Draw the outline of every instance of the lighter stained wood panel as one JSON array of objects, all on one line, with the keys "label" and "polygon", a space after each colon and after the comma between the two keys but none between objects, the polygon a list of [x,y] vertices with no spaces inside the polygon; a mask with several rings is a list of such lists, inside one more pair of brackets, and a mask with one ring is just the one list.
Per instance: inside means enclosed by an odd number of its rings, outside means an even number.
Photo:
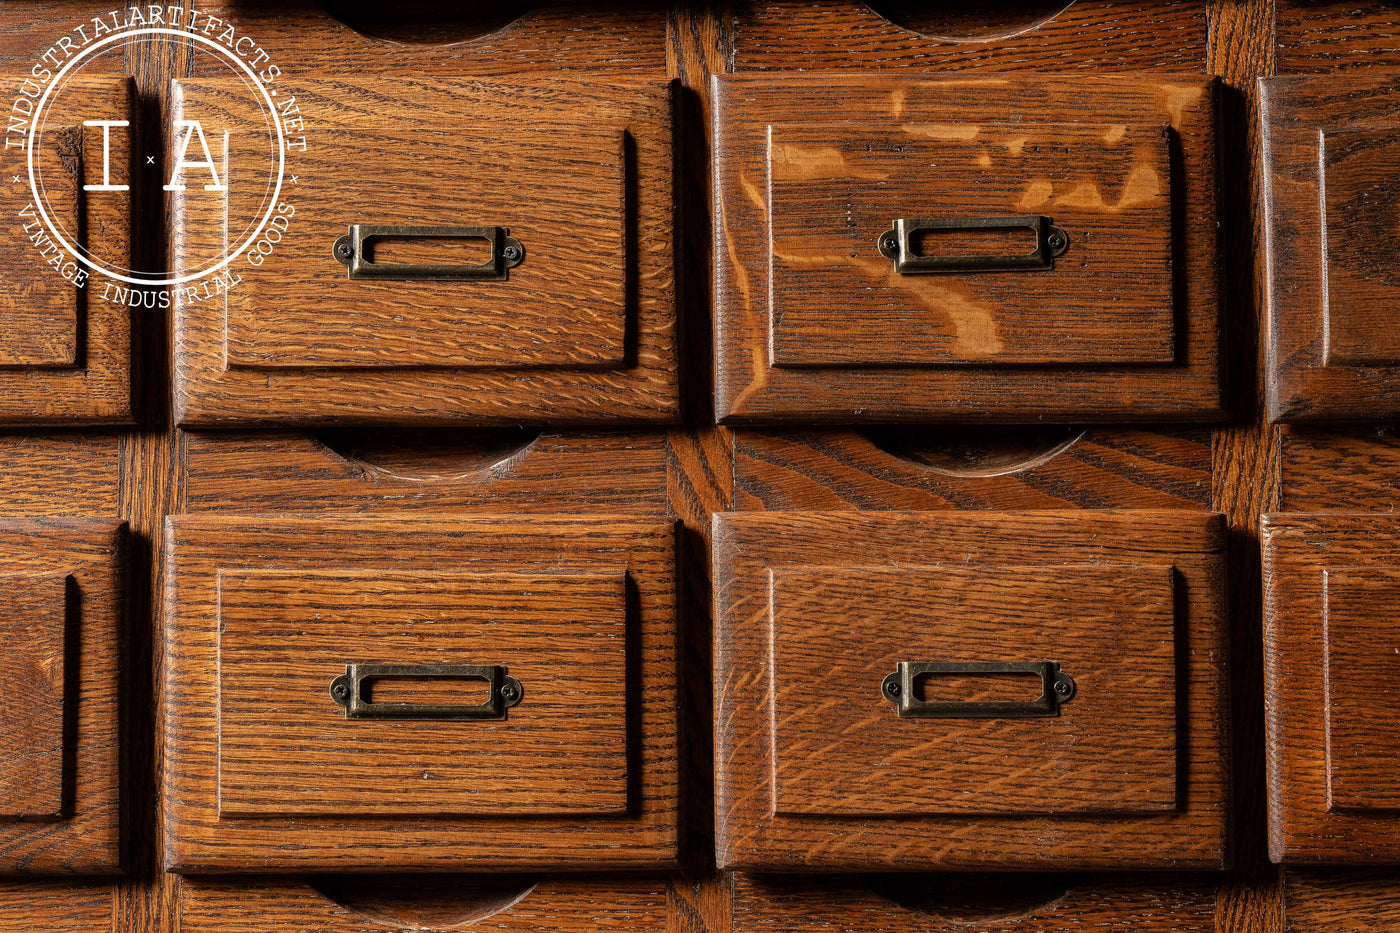
[{"label": "lighter stained wood panel", "polygon": [[[1050,78],[983,74],[971,79],[877,73],[791,71],[714,77],[715,388],[717,417],[725,424],[856,424],[902,422],[1060,422],[1214,420],[1220,416],[1220,339],[1216,205],[1215,82],[1200,76]],[[1006,218],[1027,215],[1064,223],[1069,248],[1047,268],[928,274],[897,273],[875,246],[894,220]],[[940,245],[915,248],[956,256],[1029,252],[1024,242],[988,246],[983,238],[965,231],[940,235]]]}]

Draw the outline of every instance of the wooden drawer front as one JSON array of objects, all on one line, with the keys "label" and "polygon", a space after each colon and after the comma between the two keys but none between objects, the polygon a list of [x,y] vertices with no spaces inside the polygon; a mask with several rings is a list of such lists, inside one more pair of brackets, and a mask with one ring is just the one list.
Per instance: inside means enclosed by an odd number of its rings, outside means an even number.
[{"label": "wooden drawer front", "polygon": [[[222,571],[219,576],[219,813],[221,818],[276,816],[464,816],[624,814],[626,809],[625,567],[609,571],[548,574],[368,571],[347,576],[344,572]],[[500,665],[522,683],[530,701],[497,721],[349,719],[330,695],[331,682],[345,673],[347,662],[388,662],[420,670],[372,685],[375,694],[392,689],[402,702],[480,705],[491,688],[480,681],[436,681],[425,666],[448,664]]]},{"label": "wooden drawer front", "polygon": [[117,682],[121,588],[119,531],[115,522],[91,519],[9,519],[0,521],[0,626],[0,676],[7,698],[0,715],[0,874],[109,873],[119,869],[117,728]]},{"label": "wooden drawer front", "polygon": [[[1219,407],[1214,209],[1214,86],[1201,78],[1142,80],[1001,77],[959,81],[856,75],[741,75],[716,77],[717,385],[721,417],[730,422],[948,420],[1211,418]],[[1022,262],[1017,268],[917,270],[918,262],[991,256]],[[900,242],[895,221],[907,223],[902,242],[913,260],[902,269],[886,243]]]},{"label": "wooden drawer front", "polygon": [[[327,115],[326,144],[291,155],[298,182],[283,186],[285,234],[261,267],[240,259],[232,267],[244,281],[210,301],[176,296],[178,404],[182,422],[598,422],[667,420],[676,411],[670,113],[669,89],[662,83],[570,82],[566,94],[555,81],[399,80],[304,81],[291,89],[303,111]],[[201,78],[177,83],[176,114],[201,120],[210,139],[227,134],[227,172],[247,180],[220,193],[189,187],[176,202],[175,262],[182,270],[224,250],[238,226],[220,218],[256,218],[271,177],[260,101],[239,82]],[[353,277],[332,248],[354,225],[499,228],[497,253],[519,248],[524,256],[500,278]],[[494,255],[486,238],[456,239],[420,232],[368,236],[359,253],[374,266],[478,265]]]},{"label": "wooden drawer front", "polygon": [[[102,299],[105,279],[94,275],[54,239],[38,210],[26,173],[26,151],[14,150],[0,198],[7,215],[4,249],[0,251],[0,312],[7,326],[0,330],[0,423],[16,424],[124,422],[130,420],[130,314],[125,305]],[[72,79],[44,105],[42,133],[36,139],[32,168],[51,222],[71,245],[108,267],[129,267],[131,258],[131,191],[86,189],[131,184],[131,127],[108,129],[104,161],[104,127],[86,122],[132,120],[132,88],[127,76],[94,75]],[[0,88],[6,100],[34,101],[20,90],[30,75],[8,76],[0,71]],[[22,119],[17,109],[10,122]],[[9,184],[12,176],[26,183]]]},{"label": "wooden drawer front", "polygon": [[1264,516],[1266,710],[1268,718],[1271,853],[1275,859],[1292,863],[1400,863],[1400,743],[1393,725],[1400,716],[1400,640],[1394,624],[1400,601],[1400,567],[1395,542],[1400,539],[1400,521],[1388,514],[1292,513]]},{"label": "wooden drawer front", "polygon": [[670,525],[619,519],[432,517],[386,518],[180,517],[172,520],[167,539],[167,684],[170,865],[182,870],[345,869],[551,868],[571,861],[601,867],[663,866],[674,857],[676,800],[675,651],[673,547]]},{"label": "wooden drawer front", "polygon": [[[1223,858],[1226,796],[1221,532],[1218,518],[1205,513],[810,513],[727,513],[716,517],[718,848],[721,865],[754,870],[991,867],[1150,867],[1219,865]],[[905,664],[951,667],[902,681],[897,675]],[[920,703],[943,704],[937,716],[917,716]],[[908,711],[892,691],[891,681],[911,695]]]},{"label": "wooden drawer front", "polygon": [[1268,408],[1272,420],[1289,422],[1391,419],[1400,415],[1400,278],[1392,260],[1400,245],[1394,219],[1400,200],[1400,76],[1371,73],[1342,77],[1288,77],[1261,80],[1265,186],[1263,202],[1268,274],[1269,365]]}]

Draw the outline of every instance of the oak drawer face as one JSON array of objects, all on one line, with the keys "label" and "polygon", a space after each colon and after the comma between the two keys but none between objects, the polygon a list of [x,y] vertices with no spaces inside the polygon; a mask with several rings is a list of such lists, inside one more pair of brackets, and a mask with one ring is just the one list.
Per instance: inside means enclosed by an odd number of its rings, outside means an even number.
[{"label": "oak drawer face", "polygon": [[[172,648],[168,746],[174,793],[167,814],[172,864],[186,870],[297,869],[321,866],[415,869],[477,864],[548,868],[574,861],[606,867],[664,866],[675,847],[674,594],[671,526],[620,519],[402,518],[330,520],[186,517],[173,520],[168,540],[167,638]],[[192,709],[208,709],[208,734]]]},{"label": "oak drawer face", "polygon": [[0,715],[0,874],[107,874],[119,870],[118,701],[117,683],[121,645],[123,533],[116,522],[102,519],[5,519],[0,521],[0,639],[0,676],[7,698]]},{"label": "oak drawer face", "polygon": [[1400,640],[1393,624],[1400,601],[1400,566],[1395,547],[1400,525],[1391,514],[1321,513],[1266,514],[1263,521],[1265,589],[1265,662],[1270,778],[1270,847],[1274,859],[1291,863],[1400,863],[1400,745],[1393,726],[1400,713]]},{"label": "oak drawer face", "polygon": [[1290,422],[1390,420],[1400,415],[1400,281],[1392,261],[1400,243],[1393,219],[1400,204],[1400,75],[1371,71],[1362,76],[1260,79],[1265,188],[1263,200],[1269,334],[1268,406],[1271,420]]},{"label": "oak drawer face", "polygon": [[716,518],[718,811],[720,862],[730,868],[779,869],[1218,865],[1223,857],[1225,782],[1222,575],[1219,522],[1205,513],[816,513],[725,514]]},{"label": "oak drawer face", "polygon": [[1214,206],[1214,87],[1199,77],[1154,84],[1115,79],[986,78],[957,82],[858,75],[716,77],[717,382],[721,416],[731,422],[937,420],[1210,418],[1218,406]]},{"label": "oak drawer face", "polygon": [[[0,207],[5,211],[4,248],[0,252],[0,315],[6,323],[0,331],[0,424],[119,423],[131,421],[130,358],[130,312],[125,305],[103,297],[103,276],[95,275],[51,234],[56,230],[72,249],[106,267],[130,271],[133,190],[131,125],[103,127],[100,123],[133,123],[133,91],[130,79],[122,75],[90,75],[72,79],[45,101],[41,130],[35,136],[32,162],[34,185],[43,198],[36,202],[26,171],[28,150],[10,149],[6,184],[0,190]],[[34,101],[20,87],[35,88],[29,74],[8,74],[0,69],[0,88],[6,100]],[[16,108],[9,123],[27,133],[28,125]]]},{"label": "oak drawer face", "polygon": [[[297,167],[271,222],[279,235],[270,259],[253,250],[229,268],[243,280],[212,300],[176,295],[178,406],[184,423],[271,421],[291,423],[363,422],[586,423],[669,420],[676,410],[670,99],[665,83],[583,81],[559,83],[425,79],[384,83],[371,80],[307,81],[290,88],[303,112],[328,115],[308,151],[288,154]],[[261,104],[239,83],[209,79],[178,82],[174,101],[181,118],[200,119],[209,138],[225,138],[231,183],[225,193],[189,188],[177,199],[173,254],[181,270],[235,245],[240,219],[259,217],[272,184]]]}]

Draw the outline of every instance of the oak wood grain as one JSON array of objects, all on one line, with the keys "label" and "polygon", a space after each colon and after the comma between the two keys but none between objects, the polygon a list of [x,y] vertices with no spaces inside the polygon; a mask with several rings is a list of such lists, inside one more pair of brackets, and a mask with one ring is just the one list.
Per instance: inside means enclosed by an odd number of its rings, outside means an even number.
[{"label": "oak wood grain", "polygon": [[[183,933],[315,933],[331,929],[345,933],[377,933],[386,929],[469,929],[515,933],[545,929],[582,933],[595,930],[616,933],[665,929],[668,915],[665,878],[587,877],[506,878],[519,887],[515,897],[480,899],[472,897],[473,889],[481,886],[482,876],[447,876],[380,885],[393,899],[381,898],[376,910],[361,902],[339,902],[316,888],[316,880],[289,878],[238,880],[223,878],[184,878],[180,885],[179,924]],[[485,876],[488,883],[498,876]]]},{"label": "oak wood grain", "polygon": [[1288,864],[1386,864],[1400,855],[1400,823],[1392,806],[1396,759],[1387,746],[1389,729],[1374,737],[1369,734],[1378,717],[1400,705],[1400,690],[1394,682],[1392,623],[1397,522],[1392,514],[1353,512],[1267,513],[1262,520],[1265,616],[1264,630],[1271,856]]},{"label": "oak wood grain", "polygon": [[[1002,8],[990,13],[987,4],[975,4],[960,11],[947,6],[912,5],[923,18],[944,17],[943,33],[923,34],[880,16],[881,3],[866,4],[851,0],[764,0],[741,5],[735,27],[734,56],[737,69],[886,69],[981,72],[1040,70],[1051,71],[1138,71],[1198,68],[1208,39],[1206,15],[1200,4],[1177,0],[1144,5],[1126,0],[1080,0],[1071,4],[1053,2],[1041,3],[1035,14]],[[999,14],[1017,21],[1005,30],[989,30],[978,22]],[[958,38],[965,30],[974,33],[968,40]]]},{"label": "oak wood grain", "polygon": [[5,760],[3,817],[0,821],[0,875],[113,874],[120,868],[119,799],[119,674],[122,647],[121,620],[124,600],[124,529],[111,518],[6,518],[0,519],[0,561],[6,569],[0,584],[5,600],[5,680],[9,697],[0,752]]},{"label": "oak wood grain", "polygon": [[[627,628],[624,566],[545,573],[434,571],[298,571],[222,569],[218,579],[218,819],[518,816],[540,817],[623,816],[627,811]],[[401,665],[500,665],[520,682],[525,696],[500,722],[349,720],[328,687],[351,663]],[[429,695],[405,695],[400,701],[469,705],[489,699],[479,691],[443,684]],[[365,700],[381,703],[377,684]]]},{"label": "oak wood grain", "polygon": [[67,574],[60,573],[0,573],[0,641],[6,648],[0,659],[0,682],[6,684],[7,695],[17,700],[0,707],[0,819],[61,819],[64,810],[65,678],[68,651],[67,622],[70,610]]},{"label": "oak wood grain", "polygon": [[1203,509],[1209,504],[1211,478],[1209,438],[1204,429],[1178,429],[1165,433],[1130,428],[1054,429],[1020,426],[947,427],[925,426],[866,432],[839,430],[736,431],[733,444],[736,507],[744,510],[805,508],[825,510],[1143,508]]},{"label": "oak wood grain", "polygon": [[[182,516],[169,519],[164,547],[166,781],[164,817],[167,867],[185,872],[340,869],[416,871],[587,866],[593,868],[664,867],[676,859],[677,828],[675,575],[673,531],[669,522],[594,516],[437,516],[382,512],[373,515],[265,516]],[[219,579],[223,571],[276,571],[282,575],[421,573],[448,570],[465,573],[557,574],[601,569],[626,573],[628,624],[626,656],[627,812],[593,817],[468,815],[401,818],[366,815],[351,819],[329,813],[229,818],[220,812],[220,644]],[[590,767],[606,782],[617,773],[615,758],[540,773],[539,796],[587,781]],[[414,748],[434,749],[428,757],[439,762],[462,750],[460,730],[424,733],[393,767],[396,774],[407,775]],[[385,647],[408,651],[411,641],[391,636]],[[512,787],[513,777],[506,773],[493,778],[490,787]],[[510,723],[529,724],[524,705]],[[413,604],[434,601],[413,589]],[[358,633],[355,641],[366,651],[373,643]],[[503,611],[521,597],[498,600]]]},{"label": "oak wood grain", "polygon": [[[776,816],[885,817],[1104,815],[1168,812],[1177,808],[1176,631],[1172,567],[1014,566],[985,570],[935,564],[897,567],[828,565],[773,568],[769,590],[773,721],[773,805]],[[1055,717],[1014,720],[912,720],[898,718],[879,685],[901,662],[925,662],[1054,661],[1078,686],[1074,697]],[[929,679],[922,686],[925,698],[960,703],[983,699],[1033,703],[1042,693],[1041,679],[964,676]]]},{"label": "oak wood grain", "polygon": [[[102,299],[100,278],[95,276],[81,289],[73,285],[87,269],[54,240],[38,214],[28,182],[27,150],[11,147],[0,158],[5,184],[0,186],[0,211],[4,217],[4,248],[0,250],[0,310],[7,323],[0,341],[0,423],[14,425],[127,423],[132,419],[130,313],[126,306]],[[132,120],[135,113],[134,90],[127,76],[93,74],[76,76],[44,107],[45,124],[33,162],[48,214],[74,248],[86,250],[109,268],[128,268],[132,255],[132,193],[116,191],[84,191],[84,185],[103,185],[103,130],[83,123],[96,120]],[[133,147],[130,128],[113,128],[110,141],[110,183],[130,183]],[[0,73],[4,99],[34,101],[20,92],[30,65]],[[10,184],[12,177],[20,177],[24,184]]]},{"label": "oak wood grain", "polygon": [[[564,89],[552,80],[341,79],[282,86],[304,113],[317,113],[336,144],[292,154],[300,182],[272,207],[265,202],[271,181],[261,101],[234,80],[202,79],[178,82],[171,107],[177,117],[202,120],[208,134],[225,139],[228,194],[191,187],[174,195],[171,251],[176,270],[190,271],[242,244],[241,233],[271,208],[287,229],[273,256],[257,266],[246,256],[233,266],[242,283],[211,298],[177,289],[174,298],[177,419],[186,424],[287,423],[548,423],[667,422],[677,415],[671,103],[664,80],[579,78]],[[329,250],[354,223],[507,227],[523,246],[524,258],[500,281],[351,280]]]},{"label": "oak wood grain", "polygon": [[[900,887],[916,895],[903,903],[890,899],[886,879],[860,876],[788,877],[740,874],[734,875],[734,933],[778,933],[798,929],[821,929],[837,933],[902,933],[912,928],[940,933],[993,930],[1011,933],[1039,933],[1050,930],[1072,933],[1119,929],[1156,933],[1201,933],[1225,928],[1216,925],[1215,878],[1211,876],[1142,875],[1116,874],[1066,877],[1059,895],[1041,899],[1023,898],[1022,892],[1043,887],[1038,875],[998,875],[985,878],[936,872],[921,876],[894,876]],[[959,886],[972,887],[981,894],[968,906]]]},{"label": "oak wood grain", "polygon": [[185,437],[183,468],[187,477],[186,507],[193,512],[248,513],[374,510],[539,513],[575,511],[661,515],[667,514],[668,458],[664,436],[617,433],[545,433],[522,436],[518,447],[478,460],[479,440],[473,432],[388,433],[371,429],[369,438],[382,440],[387,450],[422,451],[431,441],[440,453],[428,479],[419,472],[408,473],[360,451],[354,438],[284,432],[190,432]]},{"label": "oak wood grain", "polygon": [[1388,870],[1353,870],[1347,871],[1289,868],[1284,873],[1284,892],[1288,933],[1327,933],[1344,930],[1360,933],[1387,933],[1395,928],[1396,917],[1400,915],[1400,876]]},{"label": "oak wood grain", "polygon": [[[1074,79],[986,74],[976,79],[835,72],[715,76],[716,411],[721,421],[734,424],[1212,420],[1219,415],[1219,323],[1215,210],[1215,84],[1198,76],[1081,77]],[[916,202],[919,216],[965,216],[969,205],[1015,204],[1024,212],[1053,214],[1060,206],[1088,223],[1083,243],[1069,226],[1070,246],[1052,273],[1027,271],[920,277],[898,312],[848,302],[849,295],[888,287],[863,275],[852,285],[815,273],[824,287],[823,337],[804,358],[841,365],[813,365],[784,358],[785,315],[793,310],[784,291],[812,286],[811,277],[788,282],[782,272],[795,260],[773,254],[785,232],[770,154],[792,127],[825,127],[833,136],[851,132],[852,117],[879,134],[857,142],[878,148],[889,134],[909,136],[908,151],[878,158],[909,158],[911,165],[890,178],[888,194],[876,180],[860,187],[861,201],[874,200],[880,223],[860,209],[826,211],[808,234],[822,244],[842,242],[841,266],[851,263],[843,226],[854,224],[854,238],[871,245],[886,230],[896,203]],[[1136,155],[1126,177],[1118,161],[1088,185],[1084,175],[1011,161],[991,193],[976,194],[979,168],[957,172],[969,159],[931,149],[921,138],[960,134],[977,141],[990,112],[997,126],[1024,126],[1028,145],[1051,138],[1054,126],[1077,123],[1106,146],[1120,134],[1132,141],[1149,127],[1171,127],[1169,172],[1152,168],[1156,156]],[[1155,231],[1137,245],[1161,278],[1150,294],[1171,300],[1145,303],[1119,321],[1112,303],[1097,299],[1101,284],[1074,281],[1083,251],[1107,236],[1106,204],[1143,206],[1144,214],[1118,229],[1143,233],[1149,216],[1159,216],[1163,198],[1170,198],[1172,249],[1166,256]],[[1007,334],[1057,297],[1059,315],[1084,317],[1055,350]],[[995,364],[1005,347],[1007,364],[1065,354],[1082,360],[1100,352],[1161,360],[1168,325],[1172,350],[1169,363],[1076,367]],[[855,172],[827,171],[811,152],[806,161],[824,191],[813,202],[856,188]],[[1144,347],[1104,350],[1132,329],[1128,319],[1149,329]],[[915,312],[940,321],[935,331],[914,327],[908,349],[903,326],[889,326]],[[917,167],[946,161],[955,173],[942,188]],[[987,129],[991,148],[980,153],[998,165],[996,150],[1014,137]],[[792,340],[804,341],[809,332],[798,326]],[[838,150],[828,162],[846,165]]]},{"label": "oak wood grain", "polygon": [[[768,189],[772,262],[770,273],[773,366],[800,368],[825,366],[1050,365],[1167,364],[1174,362],[1170,131],[1148,115],[1109,128],[1068,124],[1020,125],[993,121],[955,125],[781,124],[769,128]],[[1009,218],[1033,214],[1048,217],[1068,235],[1070,245],[1050,269],[1002,273],[900,274],[875,246],[895,218],[953,220],[970,217]],[[988,231],[958,230],[915,238],[910,247],[925,256],[1023,256],[1037,249],[1036,236],[1022,228],[988,236]]]},{"label": "oak wood grain", "polygon": [[[742,869],[847,871],[864,869],[1217,867],[1224,861],[1229,753],[1224,722],[1226,646],[1223,625],[1223,539],[1217,517],[1199,513],[1116,512],[933,513],[728,513],[715,517],[717,841],[719,866]],[[774,811],[775,773],[791,760],[776,745],[789,727],[788,703],[802,704],[778,668],[789,649],[777,641],[791,630],[776,627],[772,582],[787,573],[845,566],[873,575],[852,616],[816,614],[830,640],[824,664],[845,674],[801,684],[813,708],[829,702],[862,704],[856,722],[889,705],[879,695],[872,672],[890,661],[902,630],[916,647],[933,638],[940,606],[974,627],[1010,624],[1011,607],[975,614],[976,598],[959,607],[957,588],[908,590],[890,581],[925,566],[954,565],[966,574],[985,575],[970,591],[981,593],[1007,568],[1030,568],[1045,585],[1073,567],[1093,564],[1129,573],[1136,568],[1174,566],[1177,592],[1167,609],[1175,623],[1175,670],[1164,679],[1175,687],[1175,731],[1180,754],[1172,764],[1179,804],[1168,811],[1115,816],[1031,813],[1014,816],[802,817]],[[954,788],[974,788],[976,779],[995,781],[1031,765],[1018,756],[1017,727],[978,720],[967,735],[978,737]],[[825,754],[853,756],[878,774],[883,735],[838,729],[828,734]],[[1162,776],[1161,716],[1162,706],[1146,709],[1154,750],[1143,749],[1142,775]],[[957,639],[928,646],[974,660],[1055,660],[1051,658],[972,658],[977,642]],[[806,794],[846,797],[844,785],[814,781]],[[1097,663],[1072,646],[1080,640],[1047,622],[1091,672]],[[930,808],[944,809],[943,780],[929,780]],[[1032,619],[1018,624],[1037,647],[1049,651]],[[1159,782],[1142,796],[1145,810],[1164,803]],[[908,778],[890,766],[895,794],[913,790]],[[857,800],[878,794],[878,779],[852,789]],[[876,641],[872,633],[888,610],[896,624]],[[884,742],[895,759],[915,749]],[[1144,630],[1141,651],[1161,652]],[[1056,724],[1068,729],[1077,714],[1067,710]],[[942,767],[931,744],[929,774]],[[950,772],[961,753],[948,746]],[[999,650],[1012,650],[998,634],[992,644]],[[1131,626],[1120,611],[1113,626]],[[850,673],[870,666],[870,677]]]},{"label": "oak wood grain", "polygon": [[1400,362],[1392,349],[1393,309],[1383,255],[1388,255],[1397,195],[1388,177],[1395,153],[1388,141],[1400,120],[1400,85],[1392,75],[1373,73],[1346,76],[1281,76],[1263,80],[1260,84],[1264,189],[1261,200],[1267,260],[1268,342],[1268,413],[1271,420],[1283,422],[1386,420],[1400,413]]}]

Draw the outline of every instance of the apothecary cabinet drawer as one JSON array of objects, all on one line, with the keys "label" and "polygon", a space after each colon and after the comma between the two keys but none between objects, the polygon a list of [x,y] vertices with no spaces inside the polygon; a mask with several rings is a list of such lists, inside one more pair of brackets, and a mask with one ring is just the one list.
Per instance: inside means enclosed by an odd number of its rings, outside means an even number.
[{"label": "apothecary cabinet drawer", "polygon": [[0,708],[0,874],[113,874],[120,869],[119,802],[119,675],[122,647],[121,623],[124,603],[125,528],[114,520],[95,518],[0,518],[0,683],[4,684],[5,702]]},{"label": "apothecary cabinet drawer", "polygon": [[1270,805],[1270,851],[1275,860],[1291,863],[1345,864],[1349,863],[1400,864],[1400,744],[1393,725],[1400,714],[1400,640],[1395,623],[1400,601],[1400,520],[1387,513],[1305,512],[1264,515],[1262,525],[1265,610],[1265,677]]},{"label": "apothecary cabinet drawer", "polygon": [[245,246],[242,235],[267,216],[266,224],[227,268],[229,287],[175,294],[177,411],[184,424],[271,422],[298,424],[363,423],[586,424],[671,421],[677,411],[670,88],[664,81],[444,78],[385,80],[349,77],[283,86],[278,104],[306,135],[279,160],[269,158],[264,103],[240,82],[209,78],[176,82],[173,106],[177,119],[201,121],[205,138],[223,141],[227,191],[190,185],[173,199],[172,256],[181,272]]},{"label": "apothecary cabinet drawer", "polygon": [[125,287],[93,269],[132,273],[133,193],[140,194],[146,179],[133,171],[135,153],[134,91],[130,77],[118,74],[77,76],[50,88],[26,73],[0,71],[0,92],[9,104],[0,202],[5,218],[0,264],[0,424],[23,425],[125,423],[132,420],[131,375],[131,310],[112,285]]},{"label": "apothecary cabinet drawer", "polygon": [[614,518],[476,516],[427,518],[404,515],[329,519],[184,517],[171,520],[167,543],[166,635],[170,661],[167,687],[168,863],[179,870],[334,869],[455,869],[664,866],[674,858],[676,841],[675,615],[672,529],[669,524]]},{"label": "apothecary cabinet drawer", "polygon": [[1260,79],[1264,238],[1268,332],[1268,410],[1271,420],[1286,422],[1390,420],[1400,416],[1400,283],[1394,272],[1393,258],[1400,244],[1395,222],[1400,196],[1400,74],[1381,70],[1342,76],[1295,76]]},{"label": "apothecary cabinet drawer", "polygon": [[1025,513],[799,513],[725,513],[715,517],[716,661],[719,862],[726,867],[757,870],[1219,866],[1223,860],[1227,792],[1222,530],[1218,515],[1185,512]]},{"label": "apothecary cabinet drawer", "polygon": [[779,74],[724,75],[715,78],[716,327],[718,411],[728,423],[823,422],[1209,419],[1219,410],[1214,84],[1203,77],[1060,78],[1024,75],[945,78],[848,74]]}]

